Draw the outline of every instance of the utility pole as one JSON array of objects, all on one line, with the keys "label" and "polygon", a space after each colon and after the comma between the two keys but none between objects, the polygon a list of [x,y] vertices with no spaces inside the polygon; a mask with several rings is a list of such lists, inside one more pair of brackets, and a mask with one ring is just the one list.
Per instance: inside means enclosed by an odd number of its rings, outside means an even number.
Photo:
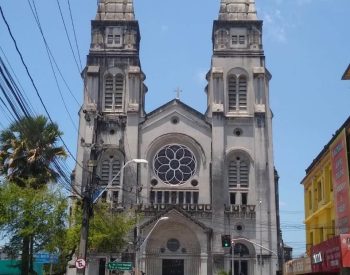
[{"label": "utility pole", "polygon": [[[96,170],[96,155],[97,157],[96,147],[94,146],[91,151],[91,159],[88,163],[88,169],[89,175],[87,175],[87,183],[85,187],[85,190],[83,194],[82,217],[82,221],[80,239],[79,251],[78,255],[78,259],[83,259],[87,264],[87,251],[88,245],[89,227],[90,219],[93,214],[93,192],[95,180]],[[77,274],[85,275],[86,267],[82,269],[77,269]]]}]

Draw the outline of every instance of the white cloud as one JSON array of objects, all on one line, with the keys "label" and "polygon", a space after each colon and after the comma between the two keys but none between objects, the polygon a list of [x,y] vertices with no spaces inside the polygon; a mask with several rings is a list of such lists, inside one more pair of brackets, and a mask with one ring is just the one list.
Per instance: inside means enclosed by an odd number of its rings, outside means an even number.
[{"label": "white cloud", "polygon": [[271,38],[276,41],[282,43],[288,42],[287,41],[286,22],[280,10],[279,9],[275,9],[271,11],[273,12],[263,14],[263,17],[265,24],[266,33],[267,37]]}]

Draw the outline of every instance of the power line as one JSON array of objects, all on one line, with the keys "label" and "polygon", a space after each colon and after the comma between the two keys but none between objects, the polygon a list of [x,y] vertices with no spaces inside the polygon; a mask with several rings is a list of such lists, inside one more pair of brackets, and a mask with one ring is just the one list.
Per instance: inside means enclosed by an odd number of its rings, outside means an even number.
[{"label": "power line", "polygon": [[[78,71],[80,75],[81,69],[81,62],[80,64],[80,68],[76,57],[76,56],[73,49],[71,41],[69,35],[66,25],[63,15],[60,3],[59,4],[59,0],[56,0],[58,7],[61,18],[64,28],[65,32],[70,48],[78,70]],[[34,2],[33,3],[34,5]]]},{"label": "power line", "polygon": [[75,29],[75,26],[72,13],[70,2],[70,0],[67,0],[68,4],[70,17],[73,31],[77,53],[79,59],[80,69],[82,72],[82,65],[81,56],[78,44],[77,37]]},{"label": "power line", "polygon": [[[40,102],[44,109],[46,114],[51,122],[54,123],[40,94],[38,88],[37,88],[33,79],[25,62],[22,54],[18,47],[17,43],[13,35],[9,25],[3,13],[1,6],[0,7],[0,11],[3,21],[4,21],[11,38],[15,46],[17,52],[20,57],[22,63],[25,68],[27,74],[30,79],[32,85],[40,101]],[[79,166],[83,168],[78,162],[64,141],[61,135],[58,136],[69,154],[75,161]]]}]

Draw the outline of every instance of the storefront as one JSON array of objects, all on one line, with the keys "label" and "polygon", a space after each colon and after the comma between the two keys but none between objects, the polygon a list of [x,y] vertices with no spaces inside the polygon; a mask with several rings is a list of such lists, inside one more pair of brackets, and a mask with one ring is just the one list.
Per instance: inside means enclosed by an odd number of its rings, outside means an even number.
[{"label": "storefront", "polygon": [[350,234],[342,234],[312,247],[311,250],[311,266],[313,274],[349,274],[350,266]]}]

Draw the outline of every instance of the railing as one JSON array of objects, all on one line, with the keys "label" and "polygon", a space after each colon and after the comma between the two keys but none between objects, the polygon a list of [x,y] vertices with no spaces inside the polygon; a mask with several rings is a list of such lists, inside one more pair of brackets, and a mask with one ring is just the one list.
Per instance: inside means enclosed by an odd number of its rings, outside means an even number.
[{"label": "railing", "polygon": [[139,205],[138,206],[138,211],[142,212],[146,215],[153,215],[159,212],[165,211],[166,210],[170,208],[175,208],[183,210],[192,215],[200,214],[205,215],[211,215],[212,209],[212,208],[211,204],[141,204]]},{"label": "railing", "polygon": [[255,209],[257,207],[254,205],[226,205],[225,208],[225,213],[233,216],[239,218],[254,218],[256,217],[256,213]]}]

